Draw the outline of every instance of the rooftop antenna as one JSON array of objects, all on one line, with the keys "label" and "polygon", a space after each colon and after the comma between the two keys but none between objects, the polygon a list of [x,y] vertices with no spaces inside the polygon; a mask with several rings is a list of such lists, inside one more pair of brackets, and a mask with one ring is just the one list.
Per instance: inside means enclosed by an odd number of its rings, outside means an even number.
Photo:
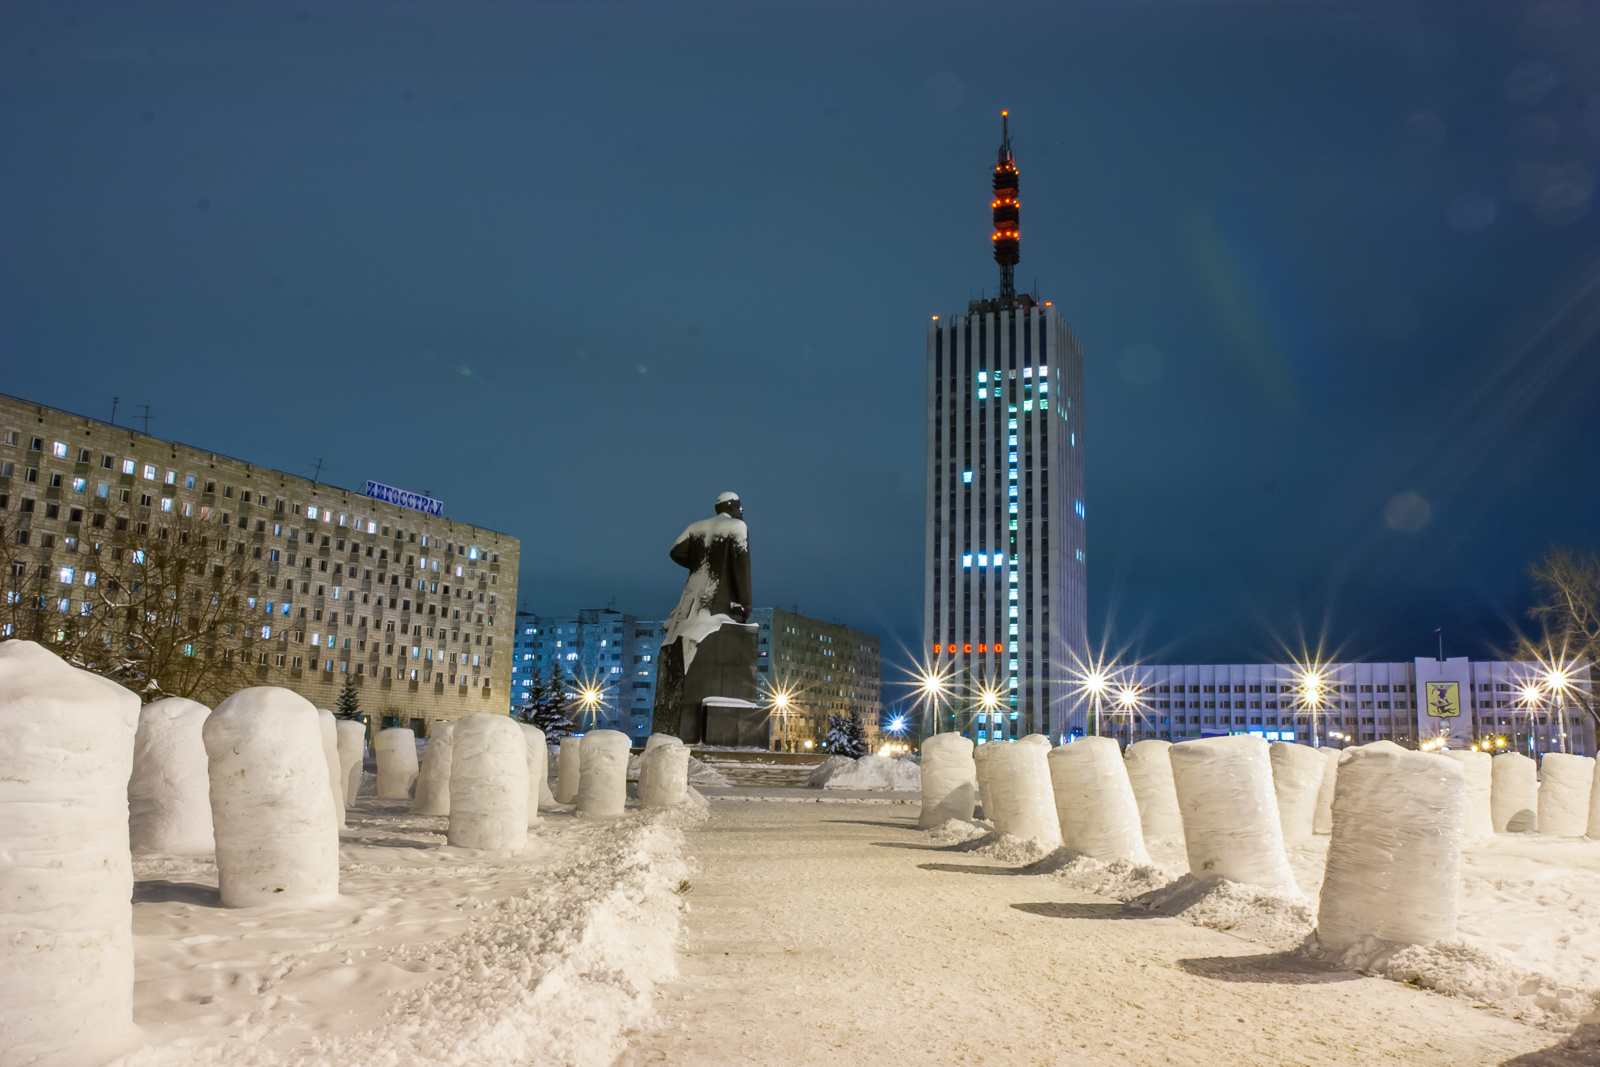
[{"label": "rooftop antenna", "polygon": [[314,460],[315,464],[315,469],[313,477],[313,483],[319,482],[320,478],[320,471],[324,463],[323,458],[317,458]]},{"label": "rooftop antenna", "polygon": [[117,408],[120,398],[115,396],[113,398],[113,407],[112,405],[110,423],[115,426],[115,419]]},{"label": "rooftop antenna", "polygon": [[150,417],[150,405],[143,405],[143,433],[148,436],[148,425]]},{"label": "rooftop antenna", "polygon": [[1018,183],[1018,173],[1012,152],[1008,129],[1008,111],[1002,111],[1002,138],[994,171],[992,209],[994,229],[993,238],[994,258],[1000,269],[1000,290],[998,301],[1002,308],[1011,306],[1015,300],[1014,269],[1020,258]]}]

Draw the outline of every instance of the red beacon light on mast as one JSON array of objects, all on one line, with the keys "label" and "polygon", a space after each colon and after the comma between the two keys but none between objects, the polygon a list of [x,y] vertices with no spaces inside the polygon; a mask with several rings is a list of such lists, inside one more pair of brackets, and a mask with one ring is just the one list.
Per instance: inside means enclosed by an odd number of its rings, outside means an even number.
[{"label": "red beacon light on mast", "polygon": [[1008,111],[1002,111],[1002,138],[994,171],[992,212],[994,231],[992,240],[994,258],[1001,270],[1001,287],[999,298],[1003,307],[1015,300],[1014,269],[1020,260],[1019,211],[1018,191],[1019,175],[1011,149],[1008,128]]}]

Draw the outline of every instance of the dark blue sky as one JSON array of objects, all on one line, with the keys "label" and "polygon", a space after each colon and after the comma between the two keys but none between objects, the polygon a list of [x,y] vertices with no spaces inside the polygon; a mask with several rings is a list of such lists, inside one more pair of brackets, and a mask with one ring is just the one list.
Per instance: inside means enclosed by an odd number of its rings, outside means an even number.
[{"label": "dark blue sky", "polygon": [[1551,544],[1600,548],[1595,442],[1600,439],[1600,8],[1591,3],[1173,4],[50,4],[0,7],[0,390],[94,416],[150,404],[152,432],[277,467],[356,488],[368,477],[443,497],[450,515],[522,537],[521,604],[545,612],[606,605],[660,616],[674,603],[682,578],[665,549],[723,488],[741,492],[752,528],[757,600],[843,620],[916,647],[921,623],[924,325],[996,284],[987,238],[987,183],[1002,106],[1010,109],[1022,180],[1022,280],[1063,309],[1085,346],[1091,627],[1163,661],[1256,661],[1321,630],[1348,656],[1426,655],[1441,624],[1451,653],[1489,654],[1526,606],[1525,564]]}]

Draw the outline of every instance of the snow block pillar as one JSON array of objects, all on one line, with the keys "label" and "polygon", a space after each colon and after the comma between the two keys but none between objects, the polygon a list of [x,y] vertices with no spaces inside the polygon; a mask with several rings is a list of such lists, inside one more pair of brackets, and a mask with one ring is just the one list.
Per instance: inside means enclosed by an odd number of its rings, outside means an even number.
[{"label": "snow block pillar", "polygon": [[1315,813],[1313,817],[1313,833],[1321,835],[1331,833],[1332,821],[1331,811],[1337,777],[1338,768],[1342,758],[1342,751],[1331,747],[1324,747],[1318,750],[1324,759],[1324,769],[1317,796]]},{"label": "snow block pillar", "polygon": [[936,734],[924,739],[921,748],[921,786],[922,804],[918,826],[924,829],[936,827],[951,819],[968,822],[972,821],[976,796],[976,768],[973,755],[973,741],[959,734],[951,732]]},{"label": "snow block pillar", "polygon": [[1179,811],[1169,755],[1171,743],[1164,740],[1150,739],[1137,742],[1127,747],[1124,757],[1128,777],[1138,805],[1143,836],[1146,842],[1168,841],[1181,843],[1183,836],[1182,818]]},{"label": "snow block pillar", "polygon": [[539,807],[546,788],[548,769],[548,750],[544,732],[537,727],[526,723],[518,723],[527,744],[527,763],[529,778],[528,823],[530,828],[540,821]]},{"label": "snow block pillar", "polygon": [[324,709],[319,709],[319,722],[323,745],[324,757],[327,767],[331,795],[334,803],[337,826],[344,827],[345,811],[344,793],[338,749],[338,737],[337,722],[332,712]]},{"label": "snow block pillar", "polygon": [[518,724],[505,715],[472,714],[454,722],[448,843],[452,846],[498,852],[519,852],[527,845],[529,784],[527,742]]},{"label": "snow block pillar", "polygon": [[1463,837],[1470,841],[1482,841],[1493,838],[1494,830],[1491,808],[1492,774],[1493,757],[1487,752],[1463,750],[1447,750],[1439,754],[1458,762],[1462,766],[1464,774],[1464,802]]},{"label": "snow block pillar", "polygon": [[[626,803],[626,776],[630,744],[626,733],[610,730],[594,730],[586,734],[581,745],[580,778],[576,800],[577,811],[581,814],[598,817],[611,817],[623,814]],[[685,774],[688,763],[685,757]]]},{"label": "snow block pillar", "polygon": [[985,813],[993,823],[996,832],[1035,842],[1043,850],[1052,851],[1062,843],[1048,764],[1049,745],[1023,741],[995,742],[984,746],[989,767],[989,780],[985,795]]},{"label": "snow block pillar", "polygon": [[254,687],[232,694],[209,715],[202,732],[208,756],[221,903],[226,907],[245,907],[263,904],[310,904],[337,898],[339,885],[338,834],[317,708],[292,691],[277,687]]},{"label": "snow block pillar", "polygon": [[454,723],[436,720],[430,725],[428,745],[422,759],[411,814],[446,815],[450,814],[451,796],[450,782],[452,773]]},{"label": "snow block pillar", "polygon": [[1491,778],[1491,812],[1495,832],[1531,832],[1537,828],[1538,792],[1537,766],[1534,760],[1518,753],[1506,753],[1492,757]]},{"label": "snow block pillar", "polygon": [[1459,887],[1458,869],[1465,798],[1465,777],[1461,764],[1438,755],[1361,746],[1340,765],[1333,807],[1333,825],[1316,935],[1321,945],[1341,954],[1369,938],[1388,944],[1427,944],[1455,934]]},{"label": "snow block pillar", "polygon": [[1270,743],[1269,752],[1281,831],[1286,846],[1302,843],[1310,838],[1313,832],[1316,807],[1321,783],[1327,763],[1318,749],[1292,742]]},{"label": "snow block pillar", "polygon": [[418,764],[414,732],[408,728],[395,727],[382,730],[376,735],[374,744],[377,774],[377,794],[380,799],[409,799],[413,785],[418,778]]},{"label": "snow block pillar", "polygon": [[1223,879],[1266,888],[1298,892],[1283,844],[1267,742],[1246,734],[1193,740],[1176,744],[1168,751],[1185,832],[1186,849],[1193,877],[1203,880]]},{"label": "snow block pillar", "polygon": [[182,698],[166,698],[152,702],[140,712],[133,759],[132,775],[128,785],[129,835],[133,852],[184,855],[209,855],[215,850],[209,791],[208,760],[200,731],[211,709],[202,704]]},{"label": "snow block pillar", "polygon": [[554,793],[556,802],[562,804],[571,804],[577,797],[580,783],[582,738],[568,737],[560,741],[557,760],[557,779]]},{"label": "snow block pillar", "polygon": [[1149,864],[1137,803],[1124,763],[1119,743],[1110,737],[1088,736],[1048,752],[1048,764],[1063,845],[1097,860],[1111,862],[1124,859],[1139,865]]},{"label": "snow block pillar", "polygon": [[639,784],[639,795],[643,808],[670,808],[682,803],[687,796],[689,747],[680,743],[666,743],[649,746],[641,758]]},{"label": "snow block pillar", "polygon": [[342,719],[337,722],[337,743],[340,765],[340,776],[346,807],[354,804],[358,796],[362,778],[365,749],[366,727],[362,722],[350,719]]},{"label": "snow block pillar", "polygon": [[1542,835],[1582,836],[1587,832],[1591,790],[1596,762],[1592,757],[1560,753],[1547,753],[1542,757],[1537,812],[1537,830]]},{"label": "snow block pillar", "polygon": [[138,697],[118,685],[69,665],[32,641],[8,640],[0,644],[0,750],[5,761],[0,784],[0,1066],[15,1067],[35,1063],[73,1064],[102,1061],[133,1036],[134,951],[131,930],[133,881],[129,846],[128,789],[140,713]]}]

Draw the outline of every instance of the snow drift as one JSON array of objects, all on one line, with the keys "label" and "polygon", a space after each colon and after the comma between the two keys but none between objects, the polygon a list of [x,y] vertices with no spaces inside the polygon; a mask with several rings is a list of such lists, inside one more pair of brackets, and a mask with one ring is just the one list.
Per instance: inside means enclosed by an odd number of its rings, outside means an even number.
[{"label": "snow drift", "polygon": [[1150,738],[1128,746],[1124,756],[1128,777],[1138,805],[1143,837],[1148,842],[1181,842],[1183,834],[1182,819],[1178,806],[1169,753],[1171,742]]},{"label": "snow drift", "polygon": [[366,729],[365,724],[357,720],[342,719],[337,722],[337,743],[345,801],[347,806],[354,804],[359,794],[364,764]]},{"label": "snow drift", "polygon": [[1273,742],[1269,747],[1275,797],[1277,803],[1281,833],[1286,846],[1300,843],[1312,835],[1319,791],[1327,762],[1318,749],[1293,742]]},{"label": "snow drift", "polygon": [[1591,789],[1596,761],[1591,757],[1553,752],[1544,754],[1541,762],[1537,810],[1537,829],[1540,834],[1575,836],[1587,833]]},{"label": "snow drift", "polygon": [[1538,791],[1537,767],[1534,760],[1517,753],[1505,753],[1493,757],[1491,771],[1491,811],[1495,833],[1529,832],[1537,829]]},{"label": "snow drift", "polygon": [[540,820],[539,809],[547,788],[547,754],[548,748],[544,732],[537,727],[527,723],[518,723],[527,745],[527,768],[529,779],[528,824],[531,829]]},{"label": "snow drift", "polygon": [[830,758],[808,777],[808,784],[825,789],[916,791],[921,789],[921,770],[918,765],[909,761],[873,756],[866,756],[856,759],[840,756]]}]

